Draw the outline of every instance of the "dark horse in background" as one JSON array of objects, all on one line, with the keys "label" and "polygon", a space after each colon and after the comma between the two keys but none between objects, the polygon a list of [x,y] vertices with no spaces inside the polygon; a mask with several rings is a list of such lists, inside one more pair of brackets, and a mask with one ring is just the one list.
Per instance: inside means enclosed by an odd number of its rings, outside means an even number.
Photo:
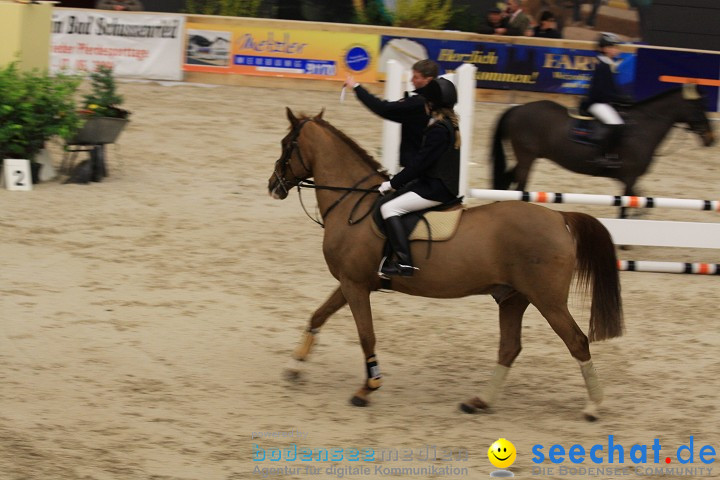
[{"label": "dark horse in background", "polygon": [[[628,108],[625,115],[626,127],[618,149],[621,165],[614,169],[593,160],[600,155],[599,147],[578,142],[571,139],[570,132],[575,119],[570,116],[567,108],[551,101],[539,101],[512,107],[501,116],[496,125],[492,146],[493,188],[502,190],[511,189],[526,191],[531,166],[537,158],[546,158],[569,170],[578,173],[617,179],[625,186],[624,195],[635,195],[635,186],[638,178],[647,172],[657,147],[676,123],[688,123],[690,130],[701,137],[705,146],[710,146],[714,141],[712,130],[705,111],[705,102],[694,84],[686,84],[681,88],[673,89],[637,103]],[[506,139],[510,141],[517,164],[508,170],[503,144]],[[621,208],[620,217],[625,218],[625,209]]]}]

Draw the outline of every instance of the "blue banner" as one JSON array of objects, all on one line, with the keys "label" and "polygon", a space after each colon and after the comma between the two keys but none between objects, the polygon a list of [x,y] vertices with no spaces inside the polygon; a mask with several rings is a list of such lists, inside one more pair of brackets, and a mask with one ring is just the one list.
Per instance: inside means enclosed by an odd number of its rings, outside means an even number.
[{"label": "blue banner", "polygon": [[[702,80],[717,81],[720,76],[720,54],[643,48],[639,48],[637,52],[637,69],[635,87],[635,95],[637,99],[644,99],[678,86],[681,80],[690,81],[696,80],[702,85]],[[699,90],[708,97],[708,111],[718,111],[718,86],[701,86]]]},{"label": "blue banner", "polygon": [[[584,94],[588,87],[597,61],[595,52],[591,50],[580,50],[557,47],[518,45],[499,43],[381,36],[381,57],[394,46],[390,42],[403,41],[402,48],[394,48],[394,56],[401,55],[405,52],[408,57],[406,64],[411,63],[411,59],[430,58],[439,64],[443,73],[453,71],[464,63],[473,63],[477,68],[477,88],[484,88],[531,91],[567,94]],[[635,59],[633,54],[623,53],[620,57],[620,62],[618,81],[623,89],[631,93],[635,76]]]}]

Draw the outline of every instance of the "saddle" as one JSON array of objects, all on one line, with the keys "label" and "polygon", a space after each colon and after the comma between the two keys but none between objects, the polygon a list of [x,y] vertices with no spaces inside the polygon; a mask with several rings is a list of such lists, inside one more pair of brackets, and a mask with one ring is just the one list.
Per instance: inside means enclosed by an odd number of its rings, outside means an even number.
[{"label": "saddle", "polygon": [[[405,232],[409,232],[408,237],[409,241],[422,240],[430,242],[435,241],[447,241],[455,235],[463,210],[461,197],[450,202],[427,209],[411,212],[402,216],[401,218]],[[373,222],[372,227],[375,234],[380,238],[386,238],[385,229],[385,223],[380,211],[380,206],[397,195],[387,195],[379,199],[373,211]],[[385,251],[389,252],[389,242],[386,241]]]},{"label": "saddle", "polygon": [[567,114],[571,117],[569,137],[572,141],[586,145],[599,146],[604,138],[608,133],[608,128],[594,117],[584,112],[577,110],[569,110]]}]

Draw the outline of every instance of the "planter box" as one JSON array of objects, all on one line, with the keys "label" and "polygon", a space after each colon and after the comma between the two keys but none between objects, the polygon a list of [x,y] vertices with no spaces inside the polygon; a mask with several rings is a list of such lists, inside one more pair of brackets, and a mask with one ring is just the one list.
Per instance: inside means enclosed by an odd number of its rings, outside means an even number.
[{"label": "planter box", "polygon": [[121,118],[92,116],[87,118],[85,123],[72,139],[66,142],[71,145],[102,145],[115,143],[120,134],[130,120]]}]

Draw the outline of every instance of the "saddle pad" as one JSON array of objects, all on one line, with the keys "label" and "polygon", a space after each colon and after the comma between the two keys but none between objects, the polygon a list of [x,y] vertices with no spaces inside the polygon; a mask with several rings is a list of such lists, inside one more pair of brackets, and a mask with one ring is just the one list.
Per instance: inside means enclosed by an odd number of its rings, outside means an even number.
[{"label": "saddle pad", "polygon": [[[425,213],[424,217],[430,225],[429,233],[425,221],[421,220],[419,221],[413,231],[409,236],[409,240],[421,240],[446,241],[453,237],[458,227],[461,215],[464,209],[460,208],[455,210],[447,211],[433,211]],[[372,224],[373,231],[381,238],[386,238],[378,229],[374,221]]]},{"label": "saddle pad", "polygon": [[589,121],[596,120],[595,117],[581,114],[579,111],[575,110],[568,110],[568,116],[573,119]]}]

